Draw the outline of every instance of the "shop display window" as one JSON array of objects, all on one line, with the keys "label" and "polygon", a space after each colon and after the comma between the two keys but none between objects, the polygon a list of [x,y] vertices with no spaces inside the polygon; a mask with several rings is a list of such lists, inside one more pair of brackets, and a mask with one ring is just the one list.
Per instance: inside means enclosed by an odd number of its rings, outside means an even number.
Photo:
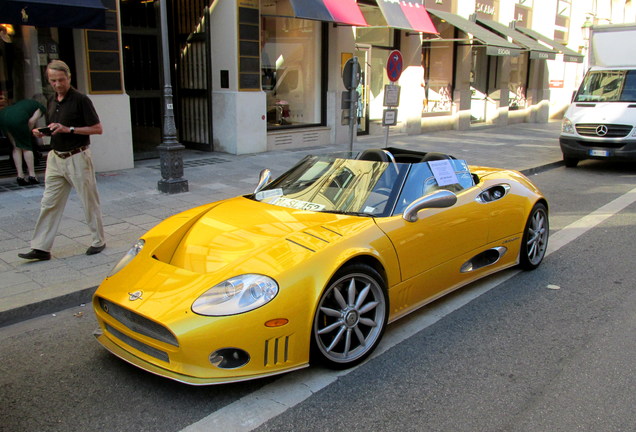
[{"label": "shop display window", "polygon": [[319,22],[301,19],[273,17],[262,17],[261,30],[261,80],[262,88],[266,93],[268,130],[301,125],[321,124],[321,114],[321,26]]},{"label": "shop display window", "polygon": [[[422,49],[422,54],[423,78],[422,85],[424,89],[423,113],[431,113],[450,112],[452,107],[454,58],[453,42],[447,41],[445,42],[423,42]],[[454,33],[453,27],[447,23],[439,21],[436,25],[442,39],[447,39],[452,40]]]},{"label": "shop display window", "polygon": [[509,84],[509,98],[508,102],[509,110],[515,110],[527,108],[527,103],[526,94],[528,78],[528,54],[523,54],[517,57],[511,57]]}]

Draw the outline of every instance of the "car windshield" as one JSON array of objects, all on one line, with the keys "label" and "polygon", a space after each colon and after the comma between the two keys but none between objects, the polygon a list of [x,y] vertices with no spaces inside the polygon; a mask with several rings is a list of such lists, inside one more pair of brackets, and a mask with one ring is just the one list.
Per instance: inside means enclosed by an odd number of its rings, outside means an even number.
[{"label": "car windshield", "polygon": [[436,168],[425,162],[416,163],[384,162],[361,160],[335,155],[326,156],[308,156],[293,168],[263,188],[251,197],[255,200],[275,205],[303,210],[367,216],[388,216],[402,211],[412,201],[439,188],[444,188],[457,192],[474,184],[465,161],[455,159],[431,163],[444,165]]},{"label": "car windshield", "polygon": [[575,102],[636,102],[636,70],[604,70],[602,71],[593,71],[587,74],[576,95]]}]

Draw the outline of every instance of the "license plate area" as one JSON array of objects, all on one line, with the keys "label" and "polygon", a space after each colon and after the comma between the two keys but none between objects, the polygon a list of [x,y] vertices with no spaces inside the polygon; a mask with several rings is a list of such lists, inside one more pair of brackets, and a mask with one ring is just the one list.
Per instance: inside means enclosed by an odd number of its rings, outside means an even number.
[{"label": "license plate area", "polygon": [[604,150],[592,149],[588,151],[589,156],[602,157],[607,157],[611,155],[611,152],[607,150]]}]

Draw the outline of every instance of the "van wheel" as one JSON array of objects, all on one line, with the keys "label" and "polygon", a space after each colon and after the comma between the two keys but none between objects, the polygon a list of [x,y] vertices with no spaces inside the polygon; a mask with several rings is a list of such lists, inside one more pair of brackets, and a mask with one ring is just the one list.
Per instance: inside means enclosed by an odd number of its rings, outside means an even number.
[{"label": "van wheel", "polygon": [[575,168],[577,165],[579,161],[578,159],[567,157],[564,156],[563,158],[564,164],[566,167],[571,168]]}]

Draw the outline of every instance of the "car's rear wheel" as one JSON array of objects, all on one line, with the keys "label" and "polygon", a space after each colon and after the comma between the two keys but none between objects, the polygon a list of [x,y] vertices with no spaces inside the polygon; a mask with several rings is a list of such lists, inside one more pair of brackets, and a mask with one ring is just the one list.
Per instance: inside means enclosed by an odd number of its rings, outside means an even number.
[{"label": "car's rear wheel", "polygon": [[537,268],[541,263],[545,255],[547,249],[549,230],[549,224],[547,208],[543,203],[537,203],[531,211],[525,227],[520,254],[520,266],[527,270],[531,270]]},{"label": "car's rear wheel", "polygon": [[388,313],[388,303],[382,277],[371,267],[359,264],[346,267],[337,273],[321,296],[315,315],[312,333],[312,358],[332,368],[340,369],[353,366],[361,362],[370,355],[380,341],[387,323]]}]

